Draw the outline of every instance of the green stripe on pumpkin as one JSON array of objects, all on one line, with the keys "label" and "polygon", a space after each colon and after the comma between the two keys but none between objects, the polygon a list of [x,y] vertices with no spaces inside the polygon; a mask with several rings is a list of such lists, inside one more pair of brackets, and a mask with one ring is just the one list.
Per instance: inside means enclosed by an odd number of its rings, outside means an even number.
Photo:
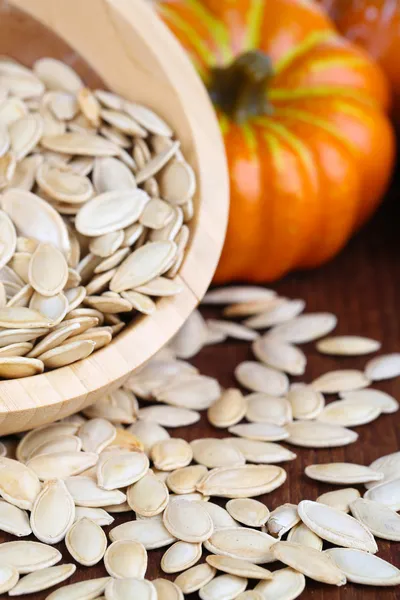
[{"label": "green stripe on pumpkin", "polygon": [[300,87],[293,89],[288,89],[272,88],[268,90],[268,98],[272,101],[282,101],[326,97],[331,97],[334,95],[355,100],[363,104],[373,106],[371,107],[377,106],[377,103],[370,97],[366,95],[365,91],[347,87],[341,87],[333,84],[331,85],[320,86]]},{"label": "green stripe on pumpkin", "polygon": [[285,126],[267,117],[268,118],[262,118],[257,120],[257,124],[268,129],[263,136],[267,136],[272,131],[286,142],[291,149],[299,156],[302,162],[309,170],[313,169],[313,161],[312,156],[306,145],[302,142],[300,138],[294,134]]},{"label": "green stripe on pumpkin", "polygon": [[199,21],[207,27],[208,33],[210,35],[224,62],[230,62],[233,57],[232,49],[230,44],[229,33],[224,23],[212,15],[212,13],[205,8],[199,0],[186,0],[186,3],[190,8]]},{"label": "green stripe on pumpkin", "polygon": [[265,6],[265,0],[252,0],[246,19],[247,26],[246,37],[245,36],[243,51],[247,51],[259,48],[261,40],[261,26],[264,14]]},{"label": "green stripe on pumpkin", "polygon": [[338,35],[332,31],[317,31],[310,34],[300,43],[285,54],[274,66],[275,73],[280,73],[294,62],[298,58],[305,54],[318,45],[335,38]]}]

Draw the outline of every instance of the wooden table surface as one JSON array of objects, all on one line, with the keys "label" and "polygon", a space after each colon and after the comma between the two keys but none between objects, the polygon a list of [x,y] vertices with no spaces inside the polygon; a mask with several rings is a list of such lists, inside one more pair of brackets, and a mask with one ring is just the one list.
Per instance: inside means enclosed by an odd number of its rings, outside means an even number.
[{"label": "wooden table surface", "polygon": [[[382,340],[382,352],[400,351],[400,227],[399,182],[393,184],[385,204],[371,224],[364,229],[333,262],[316,271],[290,276],[275,286],[279,294],[306,299],[308,311],[331,311],[339,317],[338,334],[361,334]],[[314,450],[296,449],[297,460],[281,465],[286,468],[288,476],[284,486],[261,498],[271,510],[285,502],[296,503],[303,499],[316,499],[319,494],[336,488],[307,479],[303,474],[305,465],[318,462],[348,461],[367,465],[380,456],[400,449],[400,412],[390,415],[384,415],[371,424],[356,428],[360,438],[356,443],[343,448]],[[97,83],[95,78],[59,40],[24,17],[10,13],[6,3],[0,2],[0,24],[1,54],[11,53],[28,64],[41,55],[50,55],[66,58],[69,63],[77,67],[88,83]],[[249,343],[229,341],[221,345],[206,347],[193,361],[202,373],[216,377],[223,387],[234,386],[233,370],[238,363],[252,357]],[[400,588],[375,588],[350,584],[340,588],[315,583],[308,580],[306,589],[301,597],[305,600],[370,600],[379,596],[382,600],[393,600],[400,598]],[[316,376],[331,369],[364,367],[365,359],[335,359],[318,355],[311,344],[305,347],[309,361],[304,381],[310,381]],[[171,430],[171,435],[189,440],[201,437],[224,436],[226,432],[213,429],[203,417],[200,422],[188,428]],[[378,540],[379,555],[400,567],[400,545]],[[68,583],[106,575],[102,566],[87,568],[80,566]],[[147,576],[152,579],[163,575],[159,567],[162,551],[150,551]],[[375,386],[400,398],[400,379],[389,381]],[[50,592],[29,595],[32,600],[44,600]],[[117,516],[113,526],[131,518],[129,514]],[[58,544],[66,563],[71,561],[63,544]],[[217,316],[219,311],[207,308],[203,311],[206,316]],[[11,536],[0,532],[0,542],[11,540]],[[199,596],[195,594],[187,598],[193,600]]]}]

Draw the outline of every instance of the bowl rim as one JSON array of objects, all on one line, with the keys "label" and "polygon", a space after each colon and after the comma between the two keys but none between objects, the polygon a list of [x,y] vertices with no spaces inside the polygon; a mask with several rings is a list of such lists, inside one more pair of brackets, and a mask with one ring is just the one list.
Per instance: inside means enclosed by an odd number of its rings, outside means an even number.
[{"label": "bowl rim", "polygon": [[[99,67],[102,59],[96,57],[96,52],[100,47],[99,34],[90,40],[82,38],[82,24],[93,21],[93,10],[107,13],[104,19],[100,14],[101,26],[121,36],[121,46],[134,34],[151,39],[151,52],[168,79],[171,88],[180,100],[182,110],[190,130],[186,140],[189,152],[188,160],[194,167],[199,185],[196,193],[198,208],[191,230],[190,244],[177,278],[183,286],[182,292],[176,296],[158,299],[155,313],[135,319],[108,345],[79,362],[31,377],[0,381],[0,434],[19,431],[62,418],[91,404],[98,396],[119,386],[133,370],[144,363],[163,347],[176,332],[203,297],[214,274],[224,241],[229,209],[229,182],[224,147],[216,116],[207,93],[193,67],[178,42],[156,15],[153,9],[141,0],[72,0],[55,6],[54,0],[10,0],[10,4],[26,13],[49,28],[76,50],[112,89],[112,72],[106,78]],[[154,51],[154,39],[158,48],[168,48],[168,52]]]}]

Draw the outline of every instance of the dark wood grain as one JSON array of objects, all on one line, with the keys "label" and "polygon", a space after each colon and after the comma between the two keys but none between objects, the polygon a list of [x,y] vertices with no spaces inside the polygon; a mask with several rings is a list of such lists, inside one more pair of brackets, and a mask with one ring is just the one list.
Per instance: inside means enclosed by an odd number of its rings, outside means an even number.
[{"label": "dark wood grain", "polygon": [[[366,335],[383,341],[383,352],[400,351],[400,218],[398,185],[394,182],[386,202],[371,224],[364,229],[333,262],[316,271],[293,275],[274,286],[280,294],[306,299],[308,311],[332,311],[340,318],[337,333]],[[359,434],[358,442],[347,447],[330,450],[313,450],[297,449],[298,459],[284,465],[288,475],[286,483],[279,489],[261,498],[271,510],[285,502],[297,503],[302,499],[314,499],[321,493],[336,489],[332,486],[308,480],[303,474],[305,465],[317,462],[348,461],[367,465],[379,456],[398,450],[400,446],[400,413],[393,415],[383,415],[373,423],[355,429]],[[0,54],[10,54],[28,64],[38,57],[46,54],[62,58],[75,67],[90,84],[98,84],[97,79],[66,45],[47,31],[22,15],[8,9],[0,2]],[[205,374],[215,376],[224,387],[235,385],[233,369],[241,361],[252,357],[249,343],[230,341],[216,347],[206,347],[193,362]],[[307,581],[307,589],[302,595],[303,600],[371,600],[379,597],[388,600],[400,598],[399,588],[374,588],[349,584],[342,588],[335,588]],[[312,345],[304,347],[310,359],[304,381],[309,381],[325,371],[341,367],[363,367],[365,359],[334,359],[318,355]],[[189,440],[200,437],[223,436],[224,432],[214,430],[203,417],[201,422],[189,428],[171,430],[171,435]],[[379,555],[400,567],[399,544],[379,541]],[[68,583],[106,575],[102,565],[88,568],[80,566]],[[152,579],[163,575],[159,567],[162,551],[149,552],[149,565],[147,576]],[[400,398],[400,380],[393,380],[375,386]],[[30,595],[31,600],[44,600],[50,592]],[[131,518],[129,514],[117,516],[113,526]],[[63,544],[57,544],[66,562],[71,562]],[[205,316],[218,316],[218,310],[205,309]],[[9,541],[13,537],[1,533],[0,542]],[[192,595],[189,600],[194,600],[198,595]]]}]

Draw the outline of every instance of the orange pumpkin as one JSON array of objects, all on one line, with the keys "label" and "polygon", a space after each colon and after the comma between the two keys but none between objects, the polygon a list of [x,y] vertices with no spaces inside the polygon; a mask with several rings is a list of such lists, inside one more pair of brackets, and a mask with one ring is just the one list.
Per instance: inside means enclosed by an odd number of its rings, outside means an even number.
[{"label": "orange pumpkin", "polygon": [[215,279],[219,283],[235,280],[264,281],[277,279],[294,268],[315,267],[333,257],[343,246],[351,235],[375,210],[388,184],[394,158],[394,135],[386,115],[389,104],[388,85],[379,68],[361,51],[335,33],[333,25],[317,5],[307,0],[163,0],[156,4],[162,17],[190,54],[216,106],[225,141],[230,172],[231,194],[230,217],[225,245]]},{"label": "orange pumpkin", "polygon": [[400,122],[400,71],[399,67],[400,47],[400,3],[396,0],[320,0],[335,22],[340,32],[349,39],[366,49],[371,56],[378,61],[388,78],[392,86],[394,98],[394,115],[397,121]]}]

